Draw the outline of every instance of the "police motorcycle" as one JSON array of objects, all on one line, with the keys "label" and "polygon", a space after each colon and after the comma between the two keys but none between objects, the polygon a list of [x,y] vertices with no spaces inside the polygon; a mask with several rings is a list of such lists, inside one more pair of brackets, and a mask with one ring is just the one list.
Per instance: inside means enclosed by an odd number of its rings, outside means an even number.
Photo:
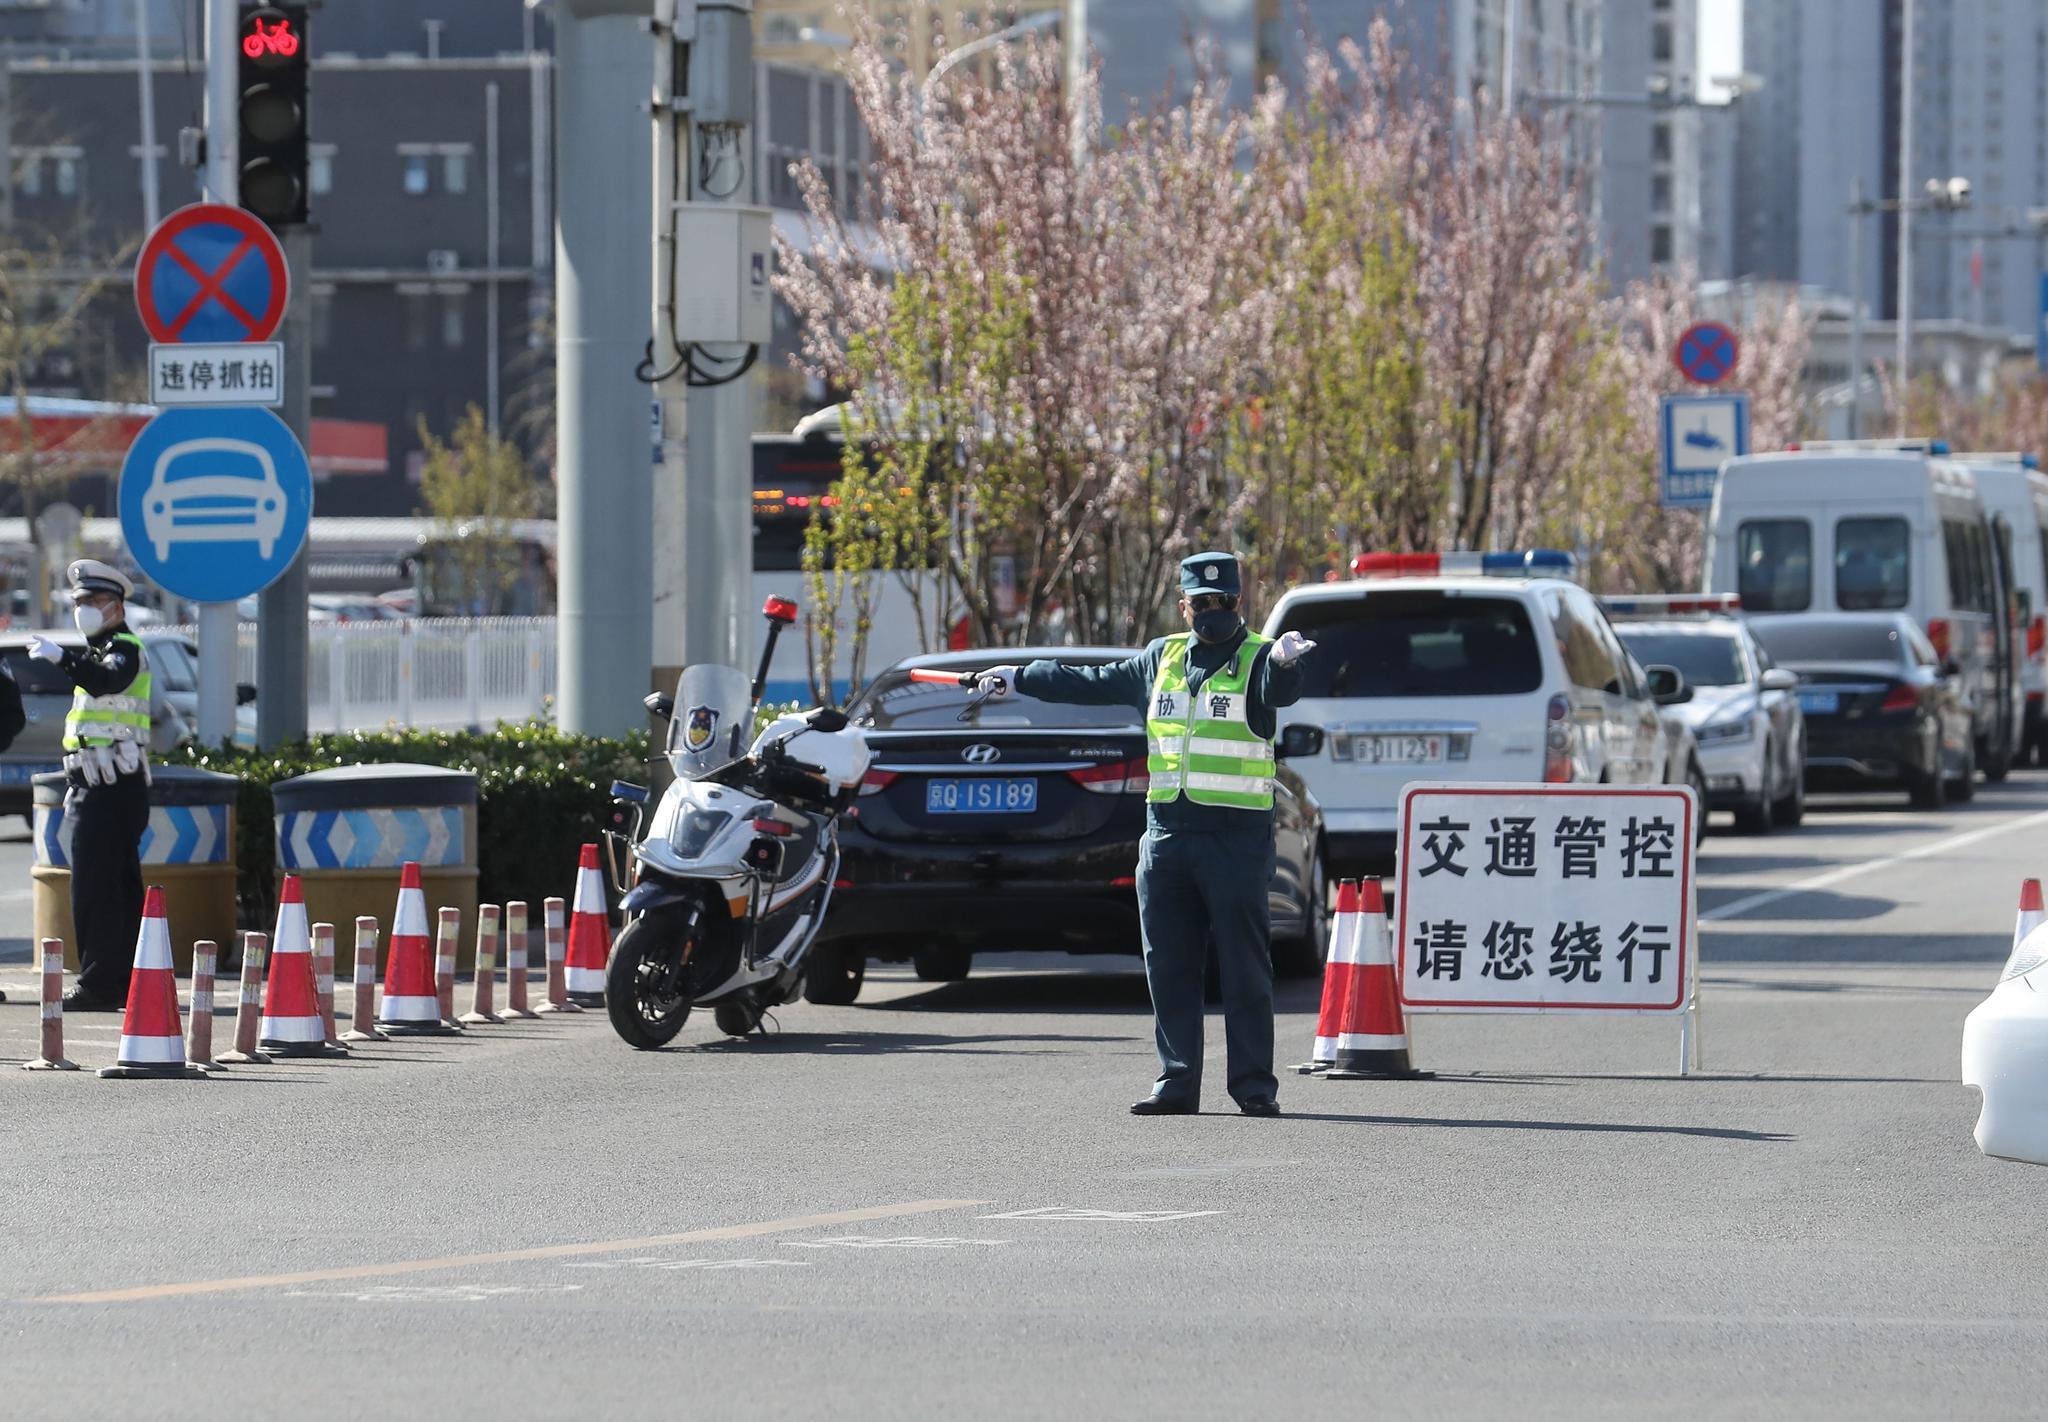
[{"label": "police motorcycle", "polygon": [[605,981],[606,1010],[616,1032],[634,1048],[655,1049],[673,1041],[695,1006],[711,1006],[718,1028],[736,1038],[752,1032],[769,1009],[797,998],[803,991],[809,954],[829,904],[840,864],[835,821],[857,795],[871,758],[864,734],[836,707],[777,717],[756,736],[751,734],[779,636],[798,616],[795,603],[773,596],[764,605],[768,637],[753,681],[736,667],[698,663],[682,670],[673,696],[657,693],[646,698],[648,709],[668,722],[666,754],[675,776],[647,819],[648,789],[616,781],[605,849],[626,922],[612,949]]}]

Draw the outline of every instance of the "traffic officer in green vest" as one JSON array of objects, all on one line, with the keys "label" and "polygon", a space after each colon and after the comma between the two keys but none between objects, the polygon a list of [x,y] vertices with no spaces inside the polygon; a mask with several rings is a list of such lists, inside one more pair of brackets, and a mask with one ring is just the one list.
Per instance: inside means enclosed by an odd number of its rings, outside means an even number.
[{"label": "traffic officer in green vest", "polygon": [[1048,702],[1132,706],[1146,711],[1149,752],[1148,829],[1141,845],[1137,889],[1160,1072],[1149,1096],[1130,1107],[1134,1115],[1191,1114],[1199,1109],[1202,1068],[1205,954],[1212,941],[1218,957],[1225,1011],[1229,1093],[1246,1116],[1279,1115],[1273,1068],[1273,978],[1269,944],[1268,889],[1274,866],[1272,822],[1276,709],[1294,703],[1301,694],[1300,658],[1316,645],[1291,630],[1274,641],[1247,630],[1239,610],[1241,587],[1237,559],[1224,552],[1203,552],[1181,562],[1179,611],[1192,630],[1155,640],[1135,657],[1099,666],[1070,666],[1050,659],[988,669],[976,684],[998,698],[1020,692]]},{"label": "traffic officer in green vest", "polygon": [[101,561],[73,561],[68,570],[76,626],[87,636],[84,648],[65,648],[43,635],[31,639],[29,655],[57,665],[75,686],[73,701],[65,722],[66,818],[71,822],[71,897],[80,968],[75,988],[64,1000],[69,1010],[112,1010],[125,1004],[144,901],[139,844],[150,820],[148,750],[151,734],[151,675],[142,641],[125,624],[125,599],[134,589],[125,575]]}]

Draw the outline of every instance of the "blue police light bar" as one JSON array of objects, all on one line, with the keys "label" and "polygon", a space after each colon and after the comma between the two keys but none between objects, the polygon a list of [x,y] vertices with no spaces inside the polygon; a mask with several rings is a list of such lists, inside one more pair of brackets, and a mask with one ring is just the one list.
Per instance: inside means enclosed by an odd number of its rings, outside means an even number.
[{"label": "blue police light bar", "polygon": [[1577,578],[1577,559],[1562,550],[1540,549],[1515,552],[1402,553],[1378,552],[1358,555],[1351,565],[1355,575],[1362,578],[1456,576],[1465,575]]},{"label": "blue police light bar", "polygon": [[1733,615],[1742,612],[1740,594],[1661,594],[1609,596],[1600,598],[1601,606],[1613,616],[1657,618],[1708,615]]},{"label": "blue police light bar", "polygon": [[1532,549],[1520,552],[1496,552],[1484,554],[1481,570],[1489,576],[1576,577],[1578,560],[1571,553],[1554,549]]}]

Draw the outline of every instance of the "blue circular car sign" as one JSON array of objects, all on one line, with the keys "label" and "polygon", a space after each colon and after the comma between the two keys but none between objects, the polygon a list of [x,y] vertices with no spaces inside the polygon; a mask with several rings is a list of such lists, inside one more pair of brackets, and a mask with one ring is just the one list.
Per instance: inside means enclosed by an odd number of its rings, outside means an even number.
[{"label": "blue circular car sign", "polygon": [[284,572],[304,547],[312,511],[312,479],[305,453],[290,429],[267,409],[254,407],[168,408],[154,417],[132,442],[122,466],[118,498],[120,522],[132,557],[146,576],[173,595],[197,602],[231,602],[264,589]]}]

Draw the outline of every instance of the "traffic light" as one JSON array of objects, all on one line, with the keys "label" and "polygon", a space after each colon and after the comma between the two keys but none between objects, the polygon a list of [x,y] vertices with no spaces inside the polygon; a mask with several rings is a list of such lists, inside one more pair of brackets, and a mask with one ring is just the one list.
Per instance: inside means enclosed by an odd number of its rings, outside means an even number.
[{"label": "traffic light", "polygon": [[308,5],[287,3],[246,6],[241,10],[239,28],[239,204],[276,229],[308,222],[308,80],[310,49],[306,26]]}]

